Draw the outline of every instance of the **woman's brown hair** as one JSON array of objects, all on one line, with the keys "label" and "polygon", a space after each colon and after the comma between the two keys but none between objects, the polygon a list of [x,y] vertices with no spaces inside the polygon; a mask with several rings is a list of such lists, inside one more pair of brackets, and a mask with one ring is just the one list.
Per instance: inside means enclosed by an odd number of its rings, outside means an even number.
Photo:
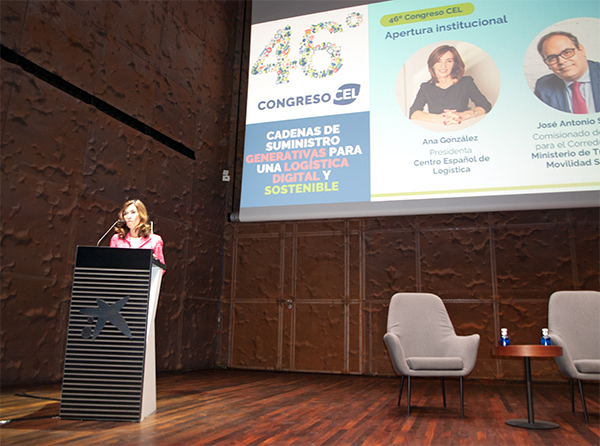
[{"label": "woman's brown hair", "polygon": [[430,82],[435,84],[438,80],[433,69],[433,67],[445,53],[449,52],[453,55],[454,61],[454,65],[450,76],[458,81],[463,77],[465,70],[465,66],[464,62],[455,47],[447,45],[443,45],[438,47],[429,55],[428,62],[428,66],[431,77]]},{"label": "woman's brown hair", "polygon": [[[144,204],[140,200],[135,199],[129,200],[124,204],[119,212],[118,216],[120,220],[124,220],[123,213],[129,206],[133,204],[136,208],[140,217],[140,222],[137,227],[138,235],[142,237],[147,237],[151,232],[151,227],[148,223],[148,213],[146,208]],[[119,234],[119,238],[124,239],[129,231],[129,229],[125,223],[118,223],[115,228],[115,231]]]}]

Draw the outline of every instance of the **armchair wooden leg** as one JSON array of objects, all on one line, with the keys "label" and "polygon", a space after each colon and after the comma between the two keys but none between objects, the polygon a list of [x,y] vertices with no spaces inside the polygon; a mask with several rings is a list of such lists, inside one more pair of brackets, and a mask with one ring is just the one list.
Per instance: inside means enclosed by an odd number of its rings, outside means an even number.
[{"label": "armchair wooden leg", "polygon": [[411,393],[411,378],[412,377],[408,376],[407,395],[407,415],[410,416],[410,411]]},{"label": "armchair wooden leg", "polygon": [[445,409],[446,407],[446,401],[445,386],[444,377],[441,377],[441,382],[443,397],[443,405]]},{"label": "armchair wooden leg", "polygon": [[400,388],[398,402],[398,406],[400,406],[402,393],[403,389],[405,376],[403,374],[401,378],[401,383]]},{"label": "armchair wooden leg", "polygon": [[583,390],[582,381],[581,379],[578,380],[579,386],[580,394],[582,402],[583,410],[584,412],[585,422],[589,424],[589,422],[586,407],[585,399]]},{"label": "armchair wooden leg", "polygon": [[464,418],[464,407],[463,382],[463,378],[464,377],[460,376],[460,408],[461,418]]}]

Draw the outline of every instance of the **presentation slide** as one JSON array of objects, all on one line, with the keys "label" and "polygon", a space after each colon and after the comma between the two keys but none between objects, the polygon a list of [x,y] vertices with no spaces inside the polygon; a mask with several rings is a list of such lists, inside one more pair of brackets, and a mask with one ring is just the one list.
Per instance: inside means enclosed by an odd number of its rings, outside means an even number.
[{"label": "presentation slide", "polygon": [[252,25],[243,174],[239,221],[350,217],[541,208],[599,206],[600,198],[600,4],[597,0],[545,1],[476,1],[461,3],[398,0],[353,6],[257,23]]}]

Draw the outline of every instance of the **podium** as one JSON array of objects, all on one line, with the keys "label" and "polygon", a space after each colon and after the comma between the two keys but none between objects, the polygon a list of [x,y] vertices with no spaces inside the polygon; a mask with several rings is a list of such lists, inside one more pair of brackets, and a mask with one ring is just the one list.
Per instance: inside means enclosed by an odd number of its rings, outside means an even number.
[{"label": "podium", "polygon": [[72,288],[60,408],[60,419],[140,421],[156,410],[155,319],[164,264],[153,258],[151,249],[136,249],[78,246]]}]

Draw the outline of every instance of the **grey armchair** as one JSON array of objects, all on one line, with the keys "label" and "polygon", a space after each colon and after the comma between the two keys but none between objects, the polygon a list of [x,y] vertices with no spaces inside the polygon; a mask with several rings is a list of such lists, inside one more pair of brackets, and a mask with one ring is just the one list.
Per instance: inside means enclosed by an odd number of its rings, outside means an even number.
[{"label": "grey armchair", "polygon": [[480,338],[478,334],[467,336],[457,336],[442,300],[437,295],[426,293],[396,293],[391,300],[388,314],[387,329],[384,339],[395,372],[402,376],[398,405],[400,405],[405,376],[408,376],[407,396],[408,416],[410,416],[410,407],[411,377],[441,376],[444,407],[446,407],[444,376],[460,376],[460,415],[464,418],[463,377],[470,373],[475,365]]},{"label": "grey armchair", "polygon": [[574,397],[573,380],[577,378],[586,423],[589,423],[583,390],[582,380],[600,380],[600,292],[594,291],[560,291],[552,294],[549,301],[548,314],[548,326],[552,344],[563,347],[563,356],[555,358],[558,366],[563,375],[568,378],[570,382],[572,411],[574,412]]}]

